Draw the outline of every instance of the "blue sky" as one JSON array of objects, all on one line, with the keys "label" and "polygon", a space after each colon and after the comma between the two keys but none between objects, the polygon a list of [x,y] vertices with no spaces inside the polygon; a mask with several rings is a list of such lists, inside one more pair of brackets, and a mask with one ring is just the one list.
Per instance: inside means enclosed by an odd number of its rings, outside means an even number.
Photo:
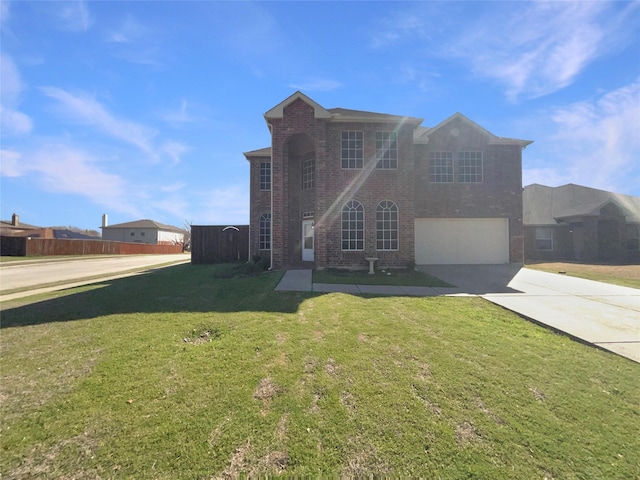
[{"label": "blue sky", "polygon": [[299,89],[326,108],[340,107],[424,118],[423,126],[434,126],[459,111],[496,135],[535,140],[523,153],[523,184],[538,183],[553,186],[572,183],[640,196],[640,2],[217,2],[1,1],[1,163],[0,206],[2,220],[17,212],[23,222],[41,226],[70,225],[96,230],[105,212],[111,224],[146,218],[173,225],[249,223],[249,167],[242,153],[271,145],[263,113]]}]

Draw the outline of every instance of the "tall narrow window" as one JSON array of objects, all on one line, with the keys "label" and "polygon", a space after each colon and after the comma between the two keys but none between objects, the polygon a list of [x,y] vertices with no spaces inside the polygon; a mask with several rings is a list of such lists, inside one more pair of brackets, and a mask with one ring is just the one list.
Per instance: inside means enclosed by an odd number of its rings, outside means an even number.
[{"label": "tall narrow window", "polygon": [[271,213],[266,213],[261,216],[259,223],[259,248],[262,250],[271,250]]},{"label": "tall narrow window", "polygon": [[398,209],[396,203],[389,201],[382,201],[377,205],[376,212],[376,250],[398,250]]},{"label": "tall narrow window", "polygon": [[343,131],[341,139],[341,164],[343,169],[363,169],[363,157],[364,159],[363,150],[363,131]]},{"label": "tall narrow window", "polygon": [[314,176],[315,170],[315,158],[313,156],[304,159],[302,169],[302,189],[309,189],[315,187],[315,180]]},{"label": "tall narrow window", "polygon": [[461,183],[483,183],[483,167],[482,152],[459,152],[458,157],[458,181]]},{"label": "tall narrow window", "polygon": [[376,155],[377,163],[376,168],[381,169],[397,169],[398,156],[397,143],[397,132],[376,132]]},{"label": "tall narrow window", "polygon": [[271,164],[268,162],[260,162],[260,190],[267,190],[267,191],[271,189]]},{"label": "tall narrow window", "polygon": [[453,152],[430,152],[430,163],[429,167],[430,171],[430,181],[433,183],[452,183],[454,180]]},{"label": "tall narrow window", "polygon": [[364,248],[364,209],[361,203],[352,199],[344,205],[342,209],[342,250],[353,251],[362,251]]}]

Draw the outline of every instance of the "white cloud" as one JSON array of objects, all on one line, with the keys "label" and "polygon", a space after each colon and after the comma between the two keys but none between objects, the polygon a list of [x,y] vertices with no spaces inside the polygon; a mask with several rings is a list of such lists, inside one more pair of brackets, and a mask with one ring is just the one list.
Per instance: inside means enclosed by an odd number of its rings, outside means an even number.
[{"label": "white cloud", "polygon": [[[556,108],[550,115],[553,131],[539,140],[545,158],[538,159],[536,167],[524,169],[524,183],[537,183],[550,184],[551,182],[574,183],[621,193],[638,192],[640,184],[640,89],[640,78],[636,82],[605,94],[594,101],[574,103],[565,107]],[[545,176],[551,180],[544,181]]]},{"label": "white cloud", "polygon": [[107,37],[107,41],[115,43],[129,43],[139,39],[148,33],[148,29],[142,25],[130,15],[127,15],[118,29],[110,32]]},{"label": "white cloud", "polygon": [[398,11],[380,21],[380,27],[371,34],[373,48],[385,48],[403,42],[418,55],[433,56],[461,61],[470,67],[474,75],[496,81],[505,86],[506,97],[512,101],[543,96],[559,90],[573,83],[580,73],[595,60],[613,51],[630,40],[638,22],[635,13],[640,7],[639,2],[579,2],[538,1],[532,2],[445,3],[441,4],[426,2],[414,5],[408,10]]},{"label": "white cloud", "polygon": [[7,0],[2,0],[4,1],[0,1],[0,24],[3,24],[9,17],[9,6],[10,2]]},{"label": "white cloud", "polygon": [[20,152],[9,150],[2,149],[0,152],[0,176],[7,177],[18,177],[23,174],[23,170],[20,164],[21,156]]},{"label": "white cloud", "polygon": [[4,106],[0,105],[0,125],[4,135],[24,135],[29,133],[32,129],[33,125],[30,117],[21,112],[5,108]]},{"label": "white cloud", "polygon": [[25,135],[31,131],[33,126],[31,118],[27,115],[17,110],[21,93],[24,89],[19,73],[13,61],[8,55],[0,54],[0,126],[3,136]]},{"label": "white cloud", "polygon": [[317,78],[313,78],[302,83],[290,84],[289,87],[298,90],[310,92],[315,91],[332,91],[342,87],[341,83],[337,81],[329,79]]},{"label": "white cloud", "polygon": [[160,52],[157,44],[159,37],[153,35],[152,30],[142,24],[131,15],[127,15],[118,28],[107,33],[106,40],[109,44],[114,56],[128,62],[143,65],[156,67],[161,65]]},{"label": "white cloud", "polygon": [[196,117],[189,113],[189,105],[186,100],[182,100],[181,104],[179,109],[175,110],[166,110],[160,114],[162,119],[168,123],[177,126],[182,124],[194,122],[196,119]]},{"label": "white cloud", "polygon": [[181,143],[173,141],[167,141],[162,144],[161,150],[171,158],[174,165],[178,164],[181,160],[181,156],[188,152],[190,149],[185,145]]},{"label": "white cloud", "polygon": [[468,33],[455,40],[448,51],[453,55],[468,61],[477,75],[495,79],[507,86],[507,98],[514,100],[521,95],[536,97],[556,91],[570,84],[585,67],[603,53],[605,35],[614,33],[607,30],[607,26],[601,17],[608,7],[607,2],[533,2],[519,5],[505,15],[500,15],[493,11],[490,16],[482,17]]},{"label": "white cloud", "polygon": [[85,198],[95,204],[105,206],[116,211],[133,215],[139,215],[138,209],[133,206],[138,202],[133,201],[127,183],[123,178],[105,171],[100,167],[98,160],[82,150],[62,143],[50,142],[44,142],[31,152],[2,151],[2,176],[27,176],[40,185],[47,191],[62,194],[72,194]]},{"label": "white cloud", "polygon": [[85,32],[89,30],[93,23],[88,7],[87,2],[83,0],[74,0],[70,1],[60,1],[52,2],[50,11],[58,19],[60,27],[65,30],[75,32]]},{"label": "white cloud", "polygon": [[90,125],[111,136],[136,147],[156,159],[157,155],[152,146],[152,140],[156,134],[153,130],[137,123],[117,118],[113,115],[101,104],[92,97],[84,93],[74,94],[56,87],[43,87],[39,89],[47,96],[57,101],[63,112],[74,120],[84,124]]},{"label": "white cloud", "polygon": [[249,193],[245,185],[240,186],[234,185],[230,185],[222,187],[214,188],[205,192],[195,192],[192,197],[194,200],[189,214],[195,224],[221,225],[238,224],[247,224],[249,220]]}]

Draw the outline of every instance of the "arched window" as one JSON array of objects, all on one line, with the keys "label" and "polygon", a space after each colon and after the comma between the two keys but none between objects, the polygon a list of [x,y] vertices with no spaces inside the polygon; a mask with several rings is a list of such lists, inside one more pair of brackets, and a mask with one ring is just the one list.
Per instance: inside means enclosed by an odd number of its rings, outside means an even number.
[{"label": "arched window", "polygon": [[398,250],[398,210],[397,205],[393,202],[385,200],[378,204],[376,210],[376,250]]},{"label": "arched window", "polygon": [[364,209],[361,203],[352,199],[344,205],[342,209],[342,250],[353,251],[362,251],[364,248]]},{"label": "arched window", "polygon": [[271,213],[265,213],[260,217],[259,226],[259,246],[260,250],[271,250]]}]

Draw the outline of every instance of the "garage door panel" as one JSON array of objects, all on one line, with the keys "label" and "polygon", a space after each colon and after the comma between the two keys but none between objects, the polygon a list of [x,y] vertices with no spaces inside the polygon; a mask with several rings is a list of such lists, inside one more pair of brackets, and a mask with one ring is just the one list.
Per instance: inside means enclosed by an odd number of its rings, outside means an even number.
[{"label": "garage door panel", "polygon": [[415,219],[415,248],[417,264],[492,264],[509,263],[508,219],[502,218],[485,218],[463,219],[441,218],[443,219]]}]

